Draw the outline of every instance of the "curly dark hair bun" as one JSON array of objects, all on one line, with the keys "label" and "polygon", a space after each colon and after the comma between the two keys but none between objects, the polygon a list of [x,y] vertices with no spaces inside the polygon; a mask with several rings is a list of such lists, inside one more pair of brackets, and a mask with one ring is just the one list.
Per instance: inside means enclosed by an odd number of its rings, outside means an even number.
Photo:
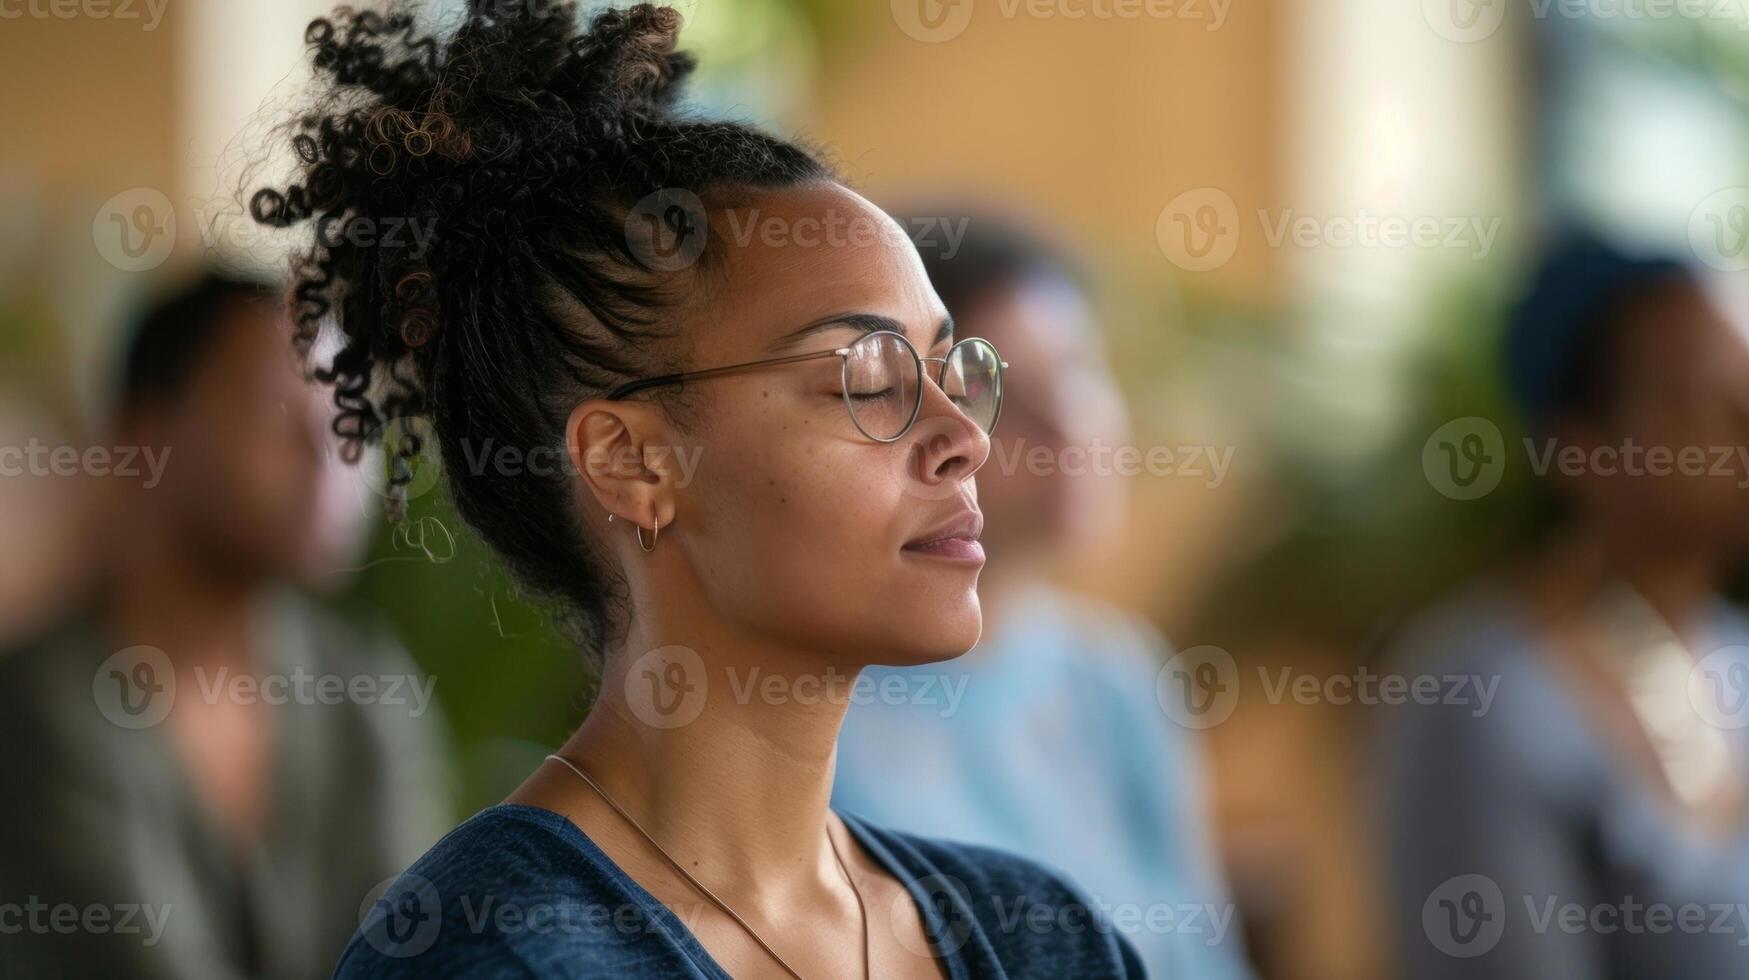
[{"label": "curly dark hair bun", "polygon": [[[563,600],[589,628],[584,641],[599,653],[610,639],[610,602],[623,599],[622,582],[580,531],[567,467],[493,473],[490,462],[497,447],[564,453],[563,423],[571,406],[630,378],[676,369],[684,340],[658,328],[661,309],[680,303],[719,255],[712,247],[682,265],[655,263],[629,230],[641,201],[710,200],[715,195],[831,179],[831,171],[809,150],[739,123],[695,117],[680,108],[681,89],[695,61],[675,48],[682,16],[670,7],[646,4],[600,12],[582,29],[575,4],[530,0],[474,0],[460,26],[447,39],[422,34],[413,9],[399,4],[385,13],[344,8],[309,25],[305,35],[323,89],[313,108],[288,127],[298,166],[294,184],[255,191],[249,206],[254,219],[276,227],[308,225],[313,236],[292,270],[298,344],[307,356],[321,330],[336,330],[341,344],[331,363],[311,365],[315,377],[335,388],[336,426],[351,459],[392,430],[391,486],[404,489],[422,445],[397,419],[429,419],[457,508],[536,595]],[[404,506],[397,491],[389,502],[392,517]]]}]

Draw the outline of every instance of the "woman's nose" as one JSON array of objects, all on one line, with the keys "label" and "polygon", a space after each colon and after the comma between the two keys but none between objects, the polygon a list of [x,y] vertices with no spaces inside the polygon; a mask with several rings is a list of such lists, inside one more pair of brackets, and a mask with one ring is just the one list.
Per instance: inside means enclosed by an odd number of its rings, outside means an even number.
[{"label": "woman's nose", "polygon": [[942,485],[968,479],[983,466],[992,451],[989,435],[961,411],[939,386],[931,382],[925,385],[924,404],[915,426],[913,441],[918,462],[917,478],[927,484]]}]

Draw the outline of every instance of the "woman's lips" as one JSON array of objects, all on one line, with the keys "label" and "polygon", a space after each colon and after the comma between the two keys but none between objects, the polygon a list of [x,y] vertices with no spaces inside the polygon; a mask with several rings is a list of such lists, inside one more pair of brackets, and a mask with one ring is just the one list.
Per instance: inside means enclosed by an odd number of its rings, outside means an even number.
[{"label": "woman's lips", "polygon": [[950,537],[935,540],[906,545],[902,550],[918,555],[970,562],[981,563],[986,559],[981,543],[973,537]]}]

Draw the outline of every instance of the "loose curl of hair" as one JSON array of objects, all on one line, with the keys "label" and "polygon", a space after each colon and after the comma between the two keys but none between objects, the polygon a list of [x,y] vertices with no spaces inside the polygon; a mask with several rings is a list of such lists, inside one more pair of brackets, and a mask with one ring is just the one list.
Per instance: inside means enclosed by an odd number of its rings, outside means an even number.
[{"label": "loose curl of hair", "polygon": [[[458,511],[503,558],[527,590],[568,610],[586,649],[600,657],[623,624],[624,579],[585,538],[569,473],[498,473],[478,462],[497,447],[547,447],[567,459],[563,426],[572,406],[626,380],[679,369],[681,339],[660,328],[662,311],[682,302],[719,257],[712,248],[686,269],[666,270],[628,237],[627,217],[652,194],[682,189],[700,198],[832,178],[829,168],[808,150],[738,123],[696,117],[677,105],[692,58],[675,50],[680,14],[650,3],[601,12],[583,29],[573,3],[477,0],[448,39],[421,35],[413,10],[400,4],[383,13],[345,8],[311,23],[304,34],[323,87],[314,107],[289,126],[298,169],[290,186],[256,190],[249,205],[253,219],[276,228],[308,224],[313,241],[294,263],[292,292],[297,341],[305,357],[326,325],[343,341],[330,364],[310,364],[316,379],[335,388],[336,432],[352,461],[395,420],[427,419],[436,435],[446,479]],[[421,444],[409,431],[390,449],[391,517],[399,517]],[[406,226],[424,235],[378,235],[381,229]]]}]

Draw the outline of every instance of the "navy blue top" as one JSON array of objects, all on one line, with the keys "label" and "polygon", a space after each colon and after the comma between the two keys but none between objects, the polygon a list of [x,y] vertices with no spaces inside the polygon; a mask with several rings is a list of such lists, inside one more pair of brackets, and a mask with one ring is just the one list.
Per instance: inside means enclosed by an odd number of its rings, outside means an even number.
[{"label": "navy blue top", "polygon": [[[569,819],[542,808],[505,804],[484,810],[456,828],[390,885],[366,915],[335,971],[338,978],[447,976],[502,977],[729,978],[678,916],[634,881]],[[876,828],[848,814],[839,814],[859,843],[916,898],[931,949],[952,980],[1012,977],[1145,977],[1136,951],[1071,884],[1036,864],[993,849],[923,839]]]}]

